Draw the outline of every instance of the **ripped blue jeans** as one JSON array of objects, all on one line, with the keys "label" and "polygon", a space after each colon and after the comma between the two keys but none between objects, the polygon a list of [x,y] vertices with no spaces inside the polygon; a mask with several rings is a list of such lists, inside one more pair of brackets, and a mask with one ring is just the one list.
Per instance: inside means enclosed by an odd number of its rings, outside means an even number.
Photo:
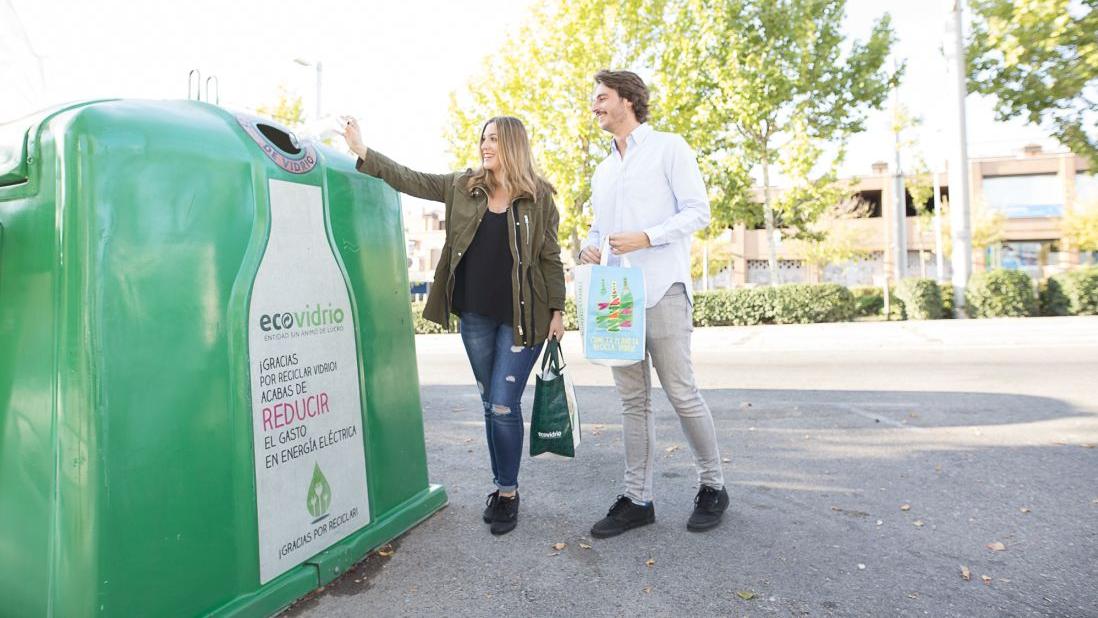
[{"label": "ripped blue jeans", "polygon": [[533,348],[514,345],[512,326],[482,315],[466,312],[461,314],[460,332],[479,390],[484,409],[486,434],[493,478],[498,489],[505,492],[516,491],[524,437],[524,428],[521,410],[521,399],[529,375],[539,355],[542,343]]}]

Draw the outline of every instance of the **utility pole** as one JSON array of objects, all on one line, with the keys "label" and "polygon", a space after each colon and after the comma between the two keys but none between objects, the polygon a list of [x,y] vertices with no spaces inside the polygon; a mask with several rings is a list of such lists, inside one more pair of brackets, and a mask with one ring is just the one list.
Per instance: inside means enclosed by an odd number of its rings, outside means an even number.
[{"label": "utility pole", "polygon": [[967,149],[966,118],[967,75],[962,23],[962,0],[952,0],[951,16],[947,23],[944,49],[947,50],[947,65],[951,66],[955,111],[953,127],[954,133],[950,150],[949,177],[952,238],[952,282],[956,317],[964,317],[964,293],[972,268],[972,251],[971,242],[969,168]]},{"label": "utility pole", "polygon": [[[895,167],[893,177],[893,216],[894,220],[892,233],[893,261],[893,276],[896,284],[906,276],[907,259],[906,227],[906,194],[901,159],[902,144],[901,139],[902,125],[901,110],[899,102],[898,88],[894,88],[892,94],[894,143],[895,155]],[[896,64],[894,60],[894,70]]]},{"label": "utility pole", "polygon": [[934,213],[933,226],[935,238],[936,280],[940,283],[944,281],[944,261],[942,236],[941,209],[942,206],[940,196],[939,169],[937,156],[932,170],[933,188],[933,197]]}]

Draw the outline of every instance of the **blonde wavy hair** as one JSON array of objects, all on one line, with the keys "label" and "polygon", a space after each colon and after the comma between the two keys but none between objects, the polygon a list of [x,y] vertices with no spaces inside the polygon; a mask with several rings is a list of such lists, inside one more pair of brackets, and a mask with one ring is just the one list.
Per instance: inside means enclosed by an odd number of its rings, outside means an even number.
[{"label": "blonde wavy hair", "polygon": [[515,197],[525,196],[536,200],[546,194],[555,194],[555,189],[547,180],[538,173],[534,165],[532,152],[526,130],[520,119],[509,116],[497,116],[486,121],[482,128],[480,142],[483,143],[485,133],[488,126],[492,124],[496,126],[498,143],[497,156],[502,172],[502,179],[482,166],[475,170],[467,181],[467,188],[470,192],[477,187],[483,187],[489,194],[500,188]]}]

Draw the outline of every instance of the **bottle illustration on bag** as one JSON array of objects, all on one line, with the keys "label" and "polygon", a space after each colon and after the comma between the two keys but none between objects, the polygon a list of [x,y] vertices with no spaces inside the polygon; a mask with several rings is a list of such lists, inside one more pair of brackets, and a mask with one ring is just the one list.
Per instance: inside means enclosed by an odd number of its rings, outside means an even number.
[{"label": "bottle illustration on bag", "polygon": [[607,310],[610,299],[608,295],[605,277],[600,280],[600,290],[598,298],[597,307],[595,314],[596,328],[602,330],[606,330],[609,311]]},{"label": "bottle illustration on bag", "polygon": [[628,278],[623,278],[623,292],[621,298],[621,320],[620,324],[621,328],[627,329],[632,327],[633,309],[634,302],[632,293],[629,288]]}]

